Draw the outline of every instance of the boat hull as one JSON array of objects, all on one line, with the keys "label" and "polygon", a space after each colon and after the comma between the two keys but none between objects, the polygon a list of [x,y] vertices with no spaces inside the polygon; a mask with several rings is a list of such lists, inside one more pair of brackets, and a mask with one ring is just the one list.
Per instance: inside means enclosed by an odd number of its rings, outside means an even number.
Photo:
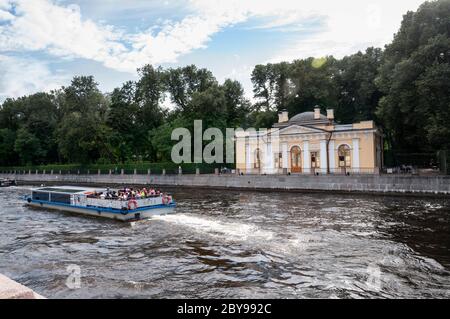
[{"label": "boat hull", "polygon": [[149,207],[143,207],[138,209],[125,211],[120,211],[98,207],[86,207],[55,203],[40,201],[28,201],[26,205],[37,208],[56,210],[63,212],[67,212],[91,216],[107,218],[126,222],[147,219],[151,218],[153,216],[169,214],[174,213],[176,205],[175,204],[151,206]]}]

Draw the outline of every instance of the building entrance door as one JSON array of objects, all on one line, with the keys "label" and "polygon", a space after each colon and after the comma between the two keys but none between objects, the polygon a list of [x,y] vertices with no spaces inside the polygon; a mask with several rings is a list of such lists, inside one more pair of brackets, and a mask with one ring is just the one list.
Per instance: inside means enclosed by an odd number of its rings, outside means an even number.
[{"label": "building entrance door", "polygon": [[295,146],[291,148],[291,172],[294,173],[300,173],[302,172],[301,161],[301,150],[299,147]]},{"label": "building entrance door", "polygon": [[314,151],[310,153],[311,159],[311,173],[314,174],[316,173],[317,169],[321,168],[320,167],[320,157],[319,152],[316,152]]}]

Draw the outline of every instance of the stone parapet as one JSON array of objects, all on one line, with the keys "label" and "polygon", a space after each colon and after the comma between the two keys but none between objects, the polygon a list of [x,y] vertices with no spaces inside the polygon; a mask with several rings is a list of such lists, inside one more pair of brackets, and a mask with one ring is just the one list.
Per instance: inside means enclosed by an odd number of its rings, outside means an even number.
[{"label": "stone parapet", "polygon": [[319,191],[342,192],[418,194],[450,195],[450,176],[410,176],[388,175],[353,175],[349,176],[335,175],[288,175],[217,175],[213,174],[189,175],[176,174],[172,175],[149,175],[145,174],[127,175],[59,175],[41,174],[37,175],[21,174],[0,174],[0,178],[11,178],[22,184],[30,183],[49,184],[84,184],[107,185],[148,185],[201,187],[227,189],[276,190],[303,191]]},{"label": "stone parapet", "polygon": [[12,280],[5,276],[0,274],[0,299],[46,299],[29,288],[22,285]]}]

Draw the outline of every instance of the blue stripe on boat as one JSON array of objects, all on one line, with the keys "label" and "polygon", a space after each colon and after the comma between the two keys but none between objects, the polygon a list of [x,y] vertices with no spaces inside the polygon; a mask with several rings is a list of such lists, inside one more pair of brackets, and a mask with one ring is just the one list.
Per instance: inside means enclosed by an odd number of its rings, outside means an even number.
[{"label": "blue stripe on boat", "polygon": [[176,207],[176,203],[175,202],[168,205],[161,204],[159,205],[152,206],[138,207],[137,209],[129,210],[120,210],[111,208],[91,206],[80,206],[68,204],[52,202],[47,201],[35,200],[31,200],[31,203],[35,203],[51,205],[76,208],[92,210],[93,211],[98,212],[98,211],[124,215],[131,214],[137,212],[151,209],[162,208]]}]

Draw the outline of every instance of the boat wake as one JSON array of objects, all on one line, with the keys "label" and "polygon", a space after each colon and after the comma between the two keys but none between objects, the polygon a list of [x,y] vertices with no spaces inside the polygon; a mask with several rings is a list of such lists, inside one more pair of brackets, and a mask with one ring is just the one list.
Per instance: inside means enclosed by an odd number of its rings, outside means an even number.
[{"label": "boat wake", "polygon": [[187,215],[185,214],[175,214],[173,215],[164,215],[151,217],[154,219],[163,221],[178,225],[186,226],[199,232],[204,232],[214,236],[224,237],[229,240],[240,241],[253,240],[271,240],[274,236],[273,232],[261,229],[258,226],[241,223],[226,222],[209,219],[201,217]]},{"label": "boat wake", "polygon": [[184,214],[175,214],[173,215],[163,215],[151,217],[154,220],[158,220],[170,223],[179,226],[186,227],[199,233],[218,238],[223,241],[236,242],[250,246],[254,248],[263,250],[271,255],[275,256],[298,255],[308,249],[315,248],[325,245],[322,238],[313,234],[308,234],[300,231],[280,233],[261,228],[256,225],[218,220],[203,217]]}]

